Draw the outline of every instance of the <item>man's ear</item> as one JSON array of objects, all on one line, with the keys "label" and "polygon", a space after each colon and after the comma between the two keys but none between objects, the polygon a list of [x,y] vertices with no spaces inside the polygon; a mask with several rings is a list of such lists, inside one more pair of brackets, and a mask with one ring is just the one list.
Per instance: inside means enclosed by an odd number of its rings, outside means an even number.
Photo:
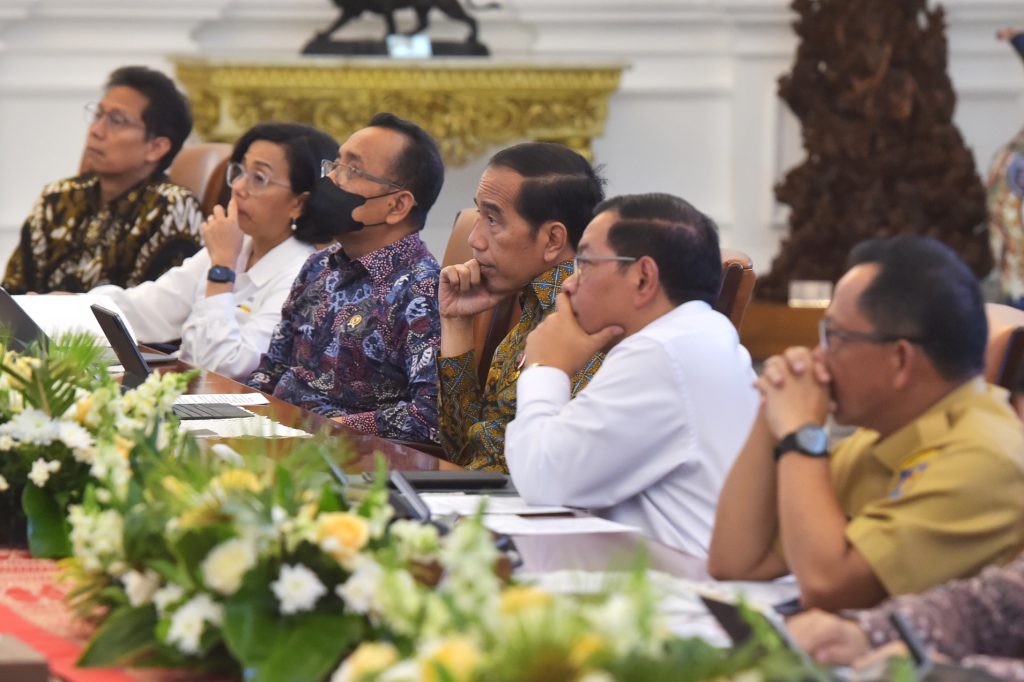
[{"label": "man's ear", "polygon": [[569,238],[568,231],[565,225],[559,221],[548,221],[543,223],[538,231],[537,238],[543,242],[543,256],[545,261],[551,264],[555,263],[561,258],[564,251],[569,242]]},{"label": "man's ear", "polygon": [[[651,256],[641,256],[633,266],[635,273],[633,280],[635,284],[635,295],[638,306],[644,305],[656,298],[661,288],[659,267]],[[622,265],[631,265],[624,262]]]},{"label": "man's ear", "polygon": [[171,143],[170,139],[164,136],[157,136],[148,140],[146,154],[144,158],[147,163],[157,163],[171,150]]},{"label": "man's ear", "polygon": [[390,204],[388,213],[384,219],[388,224],[395,225],[407,219],[415,205],[415,200],[411,192],[407,190],[403,190],[390,197]]},{"label": "man's ear", "polygon": [[923,361],[921,348],[904,339],[894,341],[894,351],[891,357],[891,381],[894,388],[899,389],[906,388],[913,380],[912,376],[916,368],[916,363]]}]

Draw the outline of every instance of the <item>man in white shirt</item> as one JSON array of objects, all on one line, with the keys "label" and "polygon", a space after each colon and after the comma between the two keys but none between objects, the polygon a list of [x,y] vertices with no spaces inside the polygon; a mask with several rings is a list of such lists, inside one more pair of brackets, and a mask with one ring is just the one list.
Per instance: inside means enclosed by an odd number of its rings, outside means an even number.
[{"label": "man in white shirt", "polygon": [[[750,359],[730,321],[711,307],[719,291],[721,266],[718,239],[714,222],[683,200],[665,193],[616,197],[599,205],[579,244],[575,273],[564,283],[557,309],[528,337],[522,373],[517,383],[517,416],[507,427],[505,456],[517,489],[527,502],[588,508],[598,515],[635,527],[662,542],[702,558],[707,555],[718,497],[726,476],[752,425],[759,404]],[[569,378],[594,352],[612,347],[592,382],[570,402]]]}]

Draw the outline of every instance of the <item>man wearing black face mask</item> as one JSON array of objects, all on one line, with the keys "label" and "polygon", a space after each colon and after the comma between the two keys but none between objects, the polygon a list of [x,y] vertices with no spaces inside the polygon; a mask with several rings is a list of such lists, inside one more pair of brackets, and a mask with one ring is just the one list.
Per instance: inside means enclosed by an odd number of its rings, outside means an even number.
[{"label": "man wearing black face mask", "polygon": [[305,211],[312,220],[333,226],[337,242],[312,256],[298,275],[268,349],[248,381],[248,385],[367,433],[422,442],[438,442],[436,356],[440,335],[437,288],[440,267],[418,235],[443,183],[443,165],[435,141],[422,129],[391,114],[377,114],[367,127],[353,134],[340,148],[337,159],[323,161],[323,176],[307,200]]}]

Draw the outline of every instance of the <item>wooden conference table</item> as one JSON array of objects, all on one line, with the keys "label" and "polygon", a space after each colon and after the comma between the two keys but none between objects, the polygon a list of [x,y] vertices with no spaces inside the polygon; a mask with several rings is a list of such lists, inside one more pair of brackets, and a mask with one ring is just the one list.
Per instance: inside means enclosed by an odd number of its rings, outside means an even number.
[{"label": "wooden conference table", "polygon": [[[11,633],[47,655],[55,678],[72,682],[124,682],[182,680],[189,677],[167,676],[166,672],[80,670],[72,666],[89,634],[82,624],[75,621],[62,603],[66,588],[58,580],[59,571],[53,561],[31,559],[25,552],[0,549],[0,634]],[[633,533],[512,536],[523,562],[520,571],[535,573],[574,569],[599,571],[631,568],[639,552],[645,552],[649,568],[678,576],[698,580],[707,579],[703,561]],[[411,445],[364,434],[268,395],[269,404],[245,407],[290,427],[347,438],[358,457],[344,467],[351,472],[373,470],[376,453],[381,453],[395,470],[430,470],[459,468]],[[221,394],[254,392],[251,388],[216,373],[202,371],[189,387],[189,393]],[[187,371],[191,367],[178,363],[159,367],[161,371]],[[281,447],[287,447],[288,439],[281,439]]]}]

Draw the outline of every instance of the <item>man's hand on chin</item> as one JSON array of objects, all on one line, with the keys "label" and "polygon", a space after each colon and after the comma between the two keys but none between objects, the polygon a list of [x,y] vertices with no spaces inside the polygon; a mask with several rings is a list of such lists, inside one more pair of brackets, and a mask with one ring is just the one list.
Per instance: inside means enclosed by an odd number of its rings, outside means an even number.
[{"label": "man's hand on chin", "polygon": [[481,276],[480,263],[474,258],[464,263],[447,266],[440,271],[439,288],[439,311],[442,318],[468,318],[493,307],[504,297],[493,293],[488,290]]},{"label": "man's hand on chin", "polygon": [[527,337],[524,365],[538,364],[557,368],[571,376],[582,368],[590,358],[607,347],[624,334],[624,329],[617,325],[608,326],[592,334],[587,333],[579,324],[575,316],[570,298],[563,292],[558,295],[556,311],[545,318]]}]

